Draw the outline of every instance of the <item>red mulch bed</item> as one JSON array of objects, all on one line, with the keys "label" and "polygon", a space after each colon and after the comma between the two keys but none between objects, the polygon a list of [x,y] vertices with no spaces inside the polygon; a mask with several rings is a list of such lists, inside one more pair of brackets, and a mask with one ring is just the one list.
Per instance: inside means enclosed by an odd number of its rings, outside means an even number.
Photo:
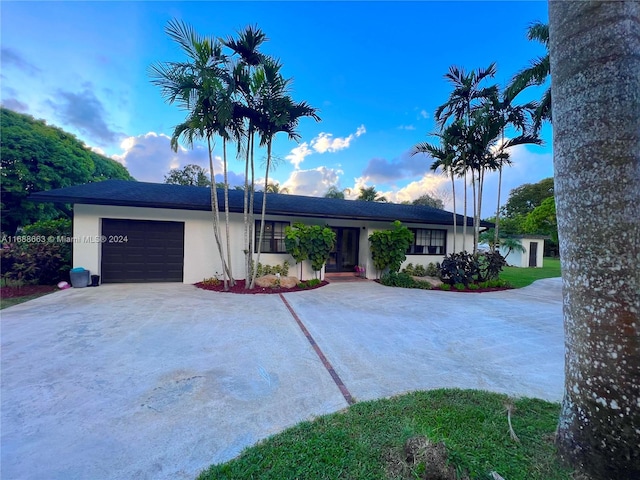
[{"label": "red mulch bed", "polygon": [[0,287],[0,298],[14,298],[28,296],[36,294],[48,293],[57,290],[57,287],[53,286],[39,285],[27,285],[19,287],[10,286]]},{"label": "red mulch bed", "polygon": [[307,291],[319,288],[328,284],[328,281],[323,281],[319,284],[313,287],[305,288],[301,288],[297,286],[288,289],[286,288],[271,288],[255,286],[253,290],[245,289],[245,280],[236,280],[235,285],[225,292],[223,282],[221,281],[216,285],[206,284],[206,285],[201,282],[196,283],[195,286],[202,289],[219,292],[241,294],[272,294],[287,293],[301,291]]}]

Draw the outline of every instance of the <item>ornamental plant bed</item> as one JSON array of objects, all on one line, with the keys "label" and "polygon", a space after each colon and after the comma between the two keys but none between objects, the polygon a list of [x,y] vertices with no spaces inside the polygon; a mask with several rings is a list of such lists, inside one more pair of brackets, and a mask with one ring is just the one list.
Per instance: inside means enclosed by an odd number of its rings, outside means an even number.
[{"label": "ornamental plant bed", "polygon": [[210,282],[199,282],[194,285],[197,287],[206,290],[225,293],[246,294],[272,294],[287,293],[301,291],[306,291],[316,289],[328,284],[328,281],[323,281],[314,286],[305,288],[297,286],[291,288],[273,287],[272,288],[255,286],[254,289],[250,290],[245,288],[245,280],[236,280],[235,285],[225,292],[224,287],[224,283],[221,281],[215,284]]}]

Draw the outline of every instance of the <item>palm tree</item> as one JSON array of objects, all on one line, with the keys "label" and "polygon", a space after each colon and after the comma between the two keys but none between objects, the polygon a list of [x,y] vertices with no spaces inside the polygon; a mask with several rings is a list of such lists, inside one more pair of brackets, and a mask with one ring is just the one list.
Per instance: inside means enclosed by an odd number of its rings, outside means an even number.
[{"label": "palm tree", "polygon": [[[529,86],[539,86],[545,84],[551,75],[548,47],[549,43],[549,26],[541,22],[534,22],[528,27],[527,36],[530,41],[537,41],[545,46],[546,54],[530,62],[530,66],[517,73],[512,79],[506,91],[506,97],[513,98]],[[534,131],[538,132],[544,120],[551,121],[551,86],[544,93],[534,112]]]},{"label": "palm tree", "polygon": [[[469,168],[467,160],[467,148],[464,148],[464,143],[470,133],[472,111],[479,107],[479,103],[494,94],[495,86],[487,88],[481,88],[481,84],[484,79],[495,76],[496,66],[494,62],[485,69],[478,69],[468,73],[463,69],[452,65],[445,77],[452,84],[453,88],[447,101],[436,109],[435,117],[438,124],[442,130],[448,120],[452,118],[456,121],[460,121],[459,128],[459,137],[462,154],[460,158],[462,165],[461,169],[464,177],[465,188],[464,193],[463,232],[463,250],[465,250],[467,221],[467,172]],[[475,179],[472,173],[472,187],[475,193]],[[478,242],[474,242],[473,252],[476,253]],[[474,217],[477,210],[474,196]]]},{"label": "palm tree", "polygon": [[[256,80],[258,93],[257,97],[255,127],[260,136],[260,145],[267,148],[264,189],[266,193],[269,182],[269,174],[272,157],[272,145],[273,139],[278,132],[286,132],[291,140],[299,140],[299,134],[295,131],[301,117],[311,117],[317,121],[320,120],[316,109],[304,102],[295,103],[289,95],[290,79],[286,79],[280,74],[281,64],[272,58],[266,58],[257,72]],[[257,274],[257,267],[260,259],[262,243],[264,232],[267,195],[263,194],[259,238],[257,248],[257,256],[249,289],[253,288]]]},{"label": "palm tree", "polygon": [[271,182],[267,185],[266,193],[276,193],[285,194],[289,193],[289,189],[286,187],[281,187],[279,183],[275,183]]},{"label": "palm tree", "polygon": [[351,190],[348,188],[341,190],[335,185],[331,185],[327,191],[324,195],[325,198],[329,198],[344,199],[346,194],[350,194]]},{"label": "palm tree", "polygon": [[[213,163],[213,154],[214,136],[224,131],[228,118],[228,80],[226,68],[226,59],[222,53],[222,46],[216,39],[200,36],[191,26],[176,20],[171,20],[165,30],[170,37],[179,44],[188,59],[186,62],[174,62],[158,63],[151,66],[149,71],[153,83],[160,87],[162,95],[168,103],[176,103],[188,112],[186,120],[175,127],[170,144],[176,152],[181,137],[192,147],[196,139],[206,139],[212,185],[215,177]],[[228,278],[233,279],[229,264],[225,258],[219,228],[220,222],[218,201],[216,188],[211,187],[211,195],[214,237],[222,265],[225,288],[228,288]]]},{"label": "palm tree", "polygon": [[[232,68],[235,89],[238,99],[234,106],[234,117],[241,119],[246,125],[243,130],[245,162],[245,176],[243,210],[244,230],[245,276],[247,288],[252,274],[253,231],[254,225],[254,185],[255,173],[254,152],[257,115],[256,106],[257,84],[257,71],[266,58],[258,49],[268,40],[265,33],[257,27],[249,26],[237,33],[237,37],[229,37],[221,42],[229,48],[238,59]],[[238,138],[238,155],[243,152]]]},{"label": "palm tree", "polygon": [[564,459],[576,469],[576,476],[593,479],[640,479],[640,451],[638,447],[639,409],[640,335],[640,247],[638,221],[638,200],[640,196],[640,74],[640,4],[636,2],[593,1],[589,2],[550,1],[549,5],[550,65],[552,73],[554,176],[563,283],[563,307],[566,355],[564,394],[557,433],[557,444]]},{"label": "palm tree", "polygon": [[453,253],[457,252],[456,244],[457,232],[457,218],[455,188],[456,162],[456,152],[453,143],[453,138],[451,135],[451,127],[447,127],[442,133],[438,133],[432,134],[440,139],[440,146],[433,145],[426,142],[419,143],[412,148],[411,156],[421,153],[430,155],[434,160],[430,167],[432,171],[442,170],[443,174],[448,174],[451,180],[453,205]]},{"label": "palm tree", "polygon": [[387,202],[386,197],[379,195],[374,186],[369,187],[360,187],[360,193],[356,200],[375,202]]}]

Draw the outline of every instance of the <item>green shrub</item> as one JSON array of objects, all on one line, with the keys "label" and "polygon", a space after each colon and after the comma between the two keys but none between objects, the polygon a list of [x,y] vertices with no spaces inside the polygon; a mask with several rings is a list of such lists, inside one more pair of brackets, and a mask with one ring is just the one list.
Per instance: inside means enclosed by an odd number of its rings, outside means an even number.
[{"label": "green shrub", "polygon": [[469,284],[468,287],[469,290],[478,290],[480,288],[479,284]]},{"label": "green shrub", "polygon": [[402,270],[402,272],[412,276],[415,274],[414,271],[414,267],[412,263],[408,263]]},{"label": "green shrub", "polygon": [[402,264],[406,258],[406,252],[413,241],[414,235],[409,229],[396,220],[392,224],[392,229],[377,231],[368,236],[371,247],[371,253],[374,265],[379,272],[383,272],[387,269],[394,274],[399,271]]},{"label": "green shrub", "polygon": [[451,285],[444,283],[440,285],[440,289],[444,291],[450,291],[451,289]]},{"label": "green shrub", "polygon": [[417,288],[425,290],[430,290],[432,289],[432,285],[428,282],[424,281],[415,281],[414,283],[414,287]]},{"label": "green shrub", "polygon": [[32,284],[51,285],[64,280],[69,281],[69,273],[72,261],[72,243],[61,240],[72,236],[71,221],[66,219],[54,220],[40,221],[23,228],[22,234],[18,236],[17,241],[5,244],[0,252],[0,266],[3,278],[23,284]]},{"label": "green shrub", "polygon": [[429,263],[426,269],[426,275],[428,276],[435,277],[439,278],[440,274],[440,264],[431,262],[432,263]]},{"label": "green shrub", "polygon": [[[261,277],[267,275],[274,275],[279,274],[282,276],[288,276],[290,266],[289,262],[285,260],[282,265],[276,265],[272,266],[268,265],[263,265],[262,263],[258,263],[257,270],[257,277]],[[252,272],[254,267],[254,263],[252,262],[251,266]]]},{"label": "green shrub", "polygon": [[416,283],[411,276],[403,272],[389,272],[382,275],[380,279],[380,283],[384,285],[389,286],[407,288],[414,288]]},{"label": "green shrub", "polygon": [[415,267],[414,271],[414,275],[416,276],[423,277],[427,276],[427,272],[425,267],[423,265],[419,264]]},{"label": "green shrub", "polygon": [[462,283],[457,283],[452,286],[459,291],[462,291],[466,289],[466,285]]},{"label": "green shrub", "polygon": [[478,263],[476,259],[473,255],[465,252],[453,253],[444,258],[440,270],[440,278],[443,282],[451,285],[460,284],[467,285],[475,281],[478,276]]},{"label": "green shrub", "polygon": [[497,251],[491,252],[485,252],[477,255],[478,273],[478,281],[487,281],[499,279],[499,275],[503,268],[507,263],[504,257]]}]

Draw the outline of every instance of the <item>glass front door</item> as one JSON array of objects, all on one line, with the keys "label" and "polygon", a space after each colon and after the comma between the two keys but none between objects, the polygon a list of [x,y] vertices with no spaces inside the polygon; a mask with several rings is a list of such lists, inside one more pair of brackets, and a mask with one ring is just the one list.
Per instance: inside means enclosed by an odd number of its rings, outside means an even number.
[{"label": "glass front door", "polygon": [[351,227],[330,227],[336,234],[336,244],[330,255],[325,268],[326,272],[340,272],[355,271],[355,267],[358,263],[358,256],[360,229]]}]

